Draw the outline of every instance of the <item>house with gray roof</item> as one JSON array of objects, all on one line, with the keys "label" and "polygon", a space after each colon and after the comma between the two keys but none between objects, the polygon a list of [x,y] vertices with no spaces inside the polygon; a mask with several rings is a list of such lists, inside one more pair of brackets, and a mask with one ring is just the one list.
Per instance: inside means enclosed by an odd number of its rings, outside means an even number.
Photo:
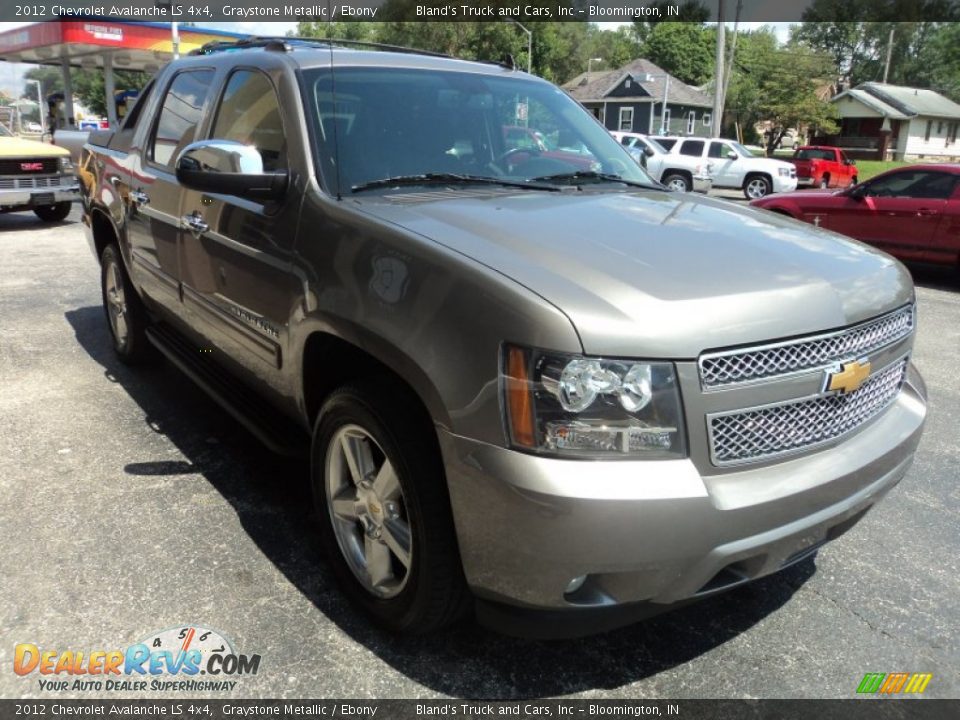
[{"label": "house with gray roof", "polygon": [[571,96],[592,113],[610,130],[654,134],[671,134],[710,137],[713,97],[671,76],[654,63],[644,59],[638,59],[618,69],[582,73],[562,86]]},{"label": "house with gray roof", "polygon": [[960,125],[960,105],[932,90],[868,82],[839,93],[831,100],[840,117],[841,129],[839,135],[822,138],[828,143],[844,148],[850,156],[868,159],[885,159],[908,160],[920,159],[953,160],[960,158],[960,145],[956,142]]}]

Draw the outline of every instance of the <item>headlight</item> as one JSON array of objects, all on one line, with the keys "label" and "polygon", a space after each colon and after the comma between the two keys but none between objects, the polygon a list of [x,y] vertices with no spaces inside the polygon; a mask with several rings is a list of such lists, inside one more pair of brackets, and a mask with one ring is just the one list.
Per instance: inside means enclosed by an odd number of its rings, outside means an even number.
[{"label": "headlight", "polygon": [[780,167],[782,168],[778,168],[778,174],[782,177],[789,177],[790,175],[790,169],[788,168],[784,168]]},{"label": "headlight", "polygon": [[685,437],[678,385],[673,363],[607,359],[549,353],[506,345],[503,349],[501,380],[508,436],[513,447],[538,453],[566,457],[622,459],[686,457]]},{"label": "headlight", "polygon": [[73,173],[75,169],[71,157],[68,156],[64,157],[59,157],[59,167],[60,173]]}]

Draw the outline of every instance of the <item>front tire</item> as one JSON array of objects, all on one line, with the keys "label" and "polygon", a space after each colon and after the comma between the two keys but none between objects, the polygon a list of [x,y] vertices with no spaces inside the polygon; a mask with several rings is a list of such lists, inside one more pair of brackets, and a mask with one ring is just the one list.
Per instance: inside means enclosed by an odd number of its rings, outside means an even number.
[{"label": "front tire", "polygon": [[427,417],[415,419],[418,399],[388,382],[371,382],[339,388],[323,404],[313,435],[311,459],[311,482],[324,550],[345,593],[379,625],[396,633],[421,634],[438,630],[460,619],[470,604],[456,540],[442,464],[433,429]]},{"label": "front tire", "polygon": [[744,183],[743,190],[745,196],[747,200],[754,200],[764,197],[772,192],[772,183],[770,179],[763,175],[754,175],[747,177]]},{"label": "front tire", "polygon": [[678,192],[690,192],[692,188],[692,184],[686,176],[680,173],[668,173],[663,179],[661,183],[671,190]]},{"label": "front tire", "polygon": [[72,207],[72,203],[67,201],[58,203],[51,205],[40,206],[33,209],[38,218],[44,222],[59,222],[64,220],[69,214]]},{"label": "front tire", "polygon": [[149,316],[139,296],[133,287],[125,268],[118,248],[114,243],[106,247],[101,256],[101,286],[104,309],[116,355],[123,363],[133,365],[147,361],[153,354],[152,348],[146,336],[146,329],[149,324]]}]

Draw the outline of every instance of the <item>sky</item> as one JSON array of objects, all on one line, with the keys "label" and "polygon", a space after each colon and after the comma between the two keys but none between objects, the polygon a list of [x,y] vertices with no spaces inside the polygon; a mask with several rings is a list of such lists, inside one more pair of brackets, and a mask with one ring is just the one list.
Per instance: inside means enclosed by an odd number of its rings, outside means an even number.
[{"label": "sky", "polygon": [[[211,22],[209,23],[197,23],[198,26],[251,34],[270,35],[284,35],[289,31],[296,31],[297,22],[277,22],[269,23],[247,22]],[[23,64],[0,62],[0,89],[14,96],[19,96],[23,89],[23,74],[32,66]],[[785,41],[789,33],[789,23],[765,23],[754,22],[739,24],[745,30],[755,30],[764,25],[772,25],[780,41]],[[0,33],[30,24],[25,22],[0,22]],[[613,29],[627,23],[597,23],[606,29]],[[727,27],[733,27],[730,22]],[[534,42],[536,37],[534,28]]]}]

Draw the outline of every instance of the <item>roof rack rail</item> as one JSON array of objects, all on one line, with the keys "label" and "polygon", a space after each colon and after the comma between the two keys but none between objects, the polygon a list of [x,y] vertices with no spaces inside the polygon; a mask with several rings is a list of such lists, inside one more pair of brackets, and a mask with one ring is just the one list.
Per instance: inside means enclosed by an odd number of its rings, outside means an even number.
[{"label": "roof rack rail", "polygon": [[332,46],[366,49],[413,54],[452,59],[457,59],[447,54],[402,46],[356,40],[328,38],[316,38],[277,36],[255,36],[235,41],[214,41],[206,44],[190,53],[192,55],[207,55],[218,52],[226,52],[261,47],[266,50],[288,52],[298,47],[326,48]]}]

